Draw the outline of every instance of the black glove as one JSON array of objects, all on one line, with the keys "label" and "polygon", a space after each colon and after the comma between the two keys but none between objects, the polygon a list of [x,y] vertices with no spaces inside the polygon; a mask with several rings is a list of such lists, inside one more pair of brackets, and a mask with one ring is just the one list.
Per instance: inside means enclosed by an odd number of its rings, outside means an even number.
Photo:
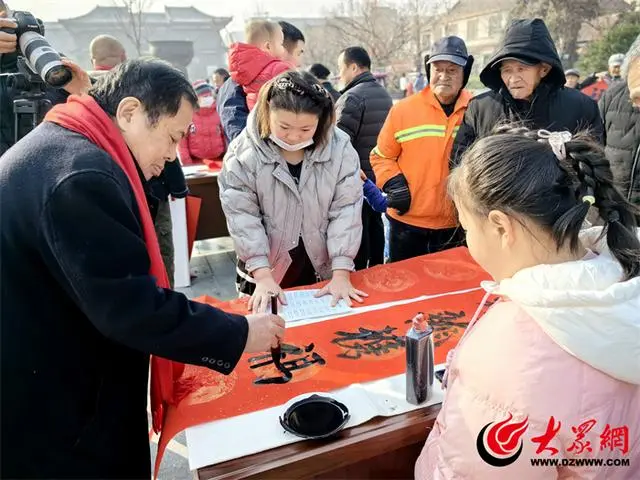
[{"label": "black glove", "polygon": [[409,210],[411,203],[411,196],[407,181],[403,174],[398,174],[387,181],[383,186],[383,190],[387,195],[387,203],[388,207],[396,209],[399,215],[404,215]]}]

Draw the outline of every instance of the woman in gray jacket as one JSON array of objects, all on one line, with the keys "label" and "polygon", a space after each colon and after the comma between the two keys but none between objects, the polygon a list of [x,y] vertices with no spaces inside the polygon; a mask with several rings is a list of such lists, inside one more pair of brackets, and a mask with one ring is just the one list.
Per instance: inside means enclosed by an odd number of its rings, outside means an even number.
[{"label": "woman in gray jacket", "polygon": [[238,259],[238,280],[240,292],[251,296],[248,307],[256,312],[265,311],[273,294],[278,294],[281,302],[285,302],[283,288],[312,284],[320,280],[331,280],[317,295],[332,294],[334,305],[341,299],[351,306],[351,299],[361,302],[366,294],[352,287],[350,277],[361,239],[361,210],[363,198],[362,183],[359,177],[359,159],[347,135],[334,126],[333,102],[313,76],[307,73],[290,71],[282,74],[262,87],[256,107],[250,114],[246,128],[229,146],[219,178],[221,202]]}]

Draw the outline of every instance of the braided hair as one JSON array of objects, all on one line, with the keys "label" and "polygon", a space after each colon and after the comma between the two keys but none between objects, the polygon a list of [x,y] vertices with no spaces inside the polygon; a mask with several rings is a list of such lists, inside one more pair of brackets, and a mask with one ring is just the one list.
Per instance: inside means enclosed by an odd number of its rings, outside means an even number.
[{"label": "braided hair", "polygon": [[318,126],[313,137],[315,146],[322,146],[327,143],[330,131],[333,127],[334,119],[334,110],[333,99],[313,75],[307,72],[288,71],[279,75],[264,85],[260,90],[258,102],[255,108],[261,137],[266,139],[270,135],[269,114],[271,110],[284,110],[297,114],[304,113],[318,115]]},{"label": "braided hair", "polygon": [[468,200],[465,205],[481,214],[487,214],[492,210],[499,210],[517,217],[525,217],[533,221],[550,233],[558,249],[568,244],[572,251],[578,251],[580,232],[592,205],[604,221],[603,235],[612,254],[620,262],[627,280],[640,275],[640,243],[636,229],[640,221],[640,211],[625,199],[614,186],[611,170],[601,145],[582,132],[561,143],[562,155],[556,152],[552,143],[542,131],[533,131],[526,128],[503,125],[496,128],[492,134],[476,142],[463,156],[460,166],[452,172],[449,184],[450,193]]}]

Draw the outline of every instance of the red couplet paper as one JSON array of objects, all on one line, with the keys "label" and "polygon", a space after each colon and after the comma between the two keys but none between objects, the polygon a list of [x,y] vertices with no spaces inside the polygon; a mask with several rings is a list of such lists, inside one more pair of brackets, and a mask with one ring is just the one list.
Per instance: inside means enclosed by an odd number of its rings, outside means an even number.
[{"label": "red couplet paper", "polygon": [[[352,274],[351,281],[354,287],[369,294],[364,303],[355,306],[375,305],[428,295],[440,294],[479,287],[481,281],[489,279],[488,275],[472,258],[465,247],[461,247],[434,254],[414,258],[400,262],[377,266]],[[206,296],[196,299],[230,312],[243,314],[247,313],[246,307],[247,299],[236,299],[224,302]],[[299,288],[304,289],[318,288],[327,282],[322,282],[315,285]]]},{"label": "red couplet paper", "polygon": [[195,241],[198,223],[202,201],[201,198],[192,195],[188,195],[185,202],[186,208],[187,232],[189,259],[191,259],[193,245]]},{"label": "red couplet paper", "polygon": [[[286,382],[274,365],[269,352],[243,355],[232,375],[225,376],[207,368],[187,365],[174,385],[175,398],[167,413],[159,447],[160,455],[170,439],[186,428],[211,421],[235,416],[284,404],[293,397],[309,392],[331,391],[356,383],[371,381],[403,373],[405,369],[404,336],[409,328],[411,319],[417,312],[424,312],[434,329],[435,363],[444,363],[448,351],[456,345],[481,301],[484,291],[478,289],[464,293],[452,293],[476,288],[489,277],[470,257],[466,248],[460,248],[401,262],[378,266],[352,275],[352,284],[370,294],[365,305],[373,305],[427,295],[446,294],[441,296],[384,309],[287,329],[282,348],[281,362],[293,376]],[[246,313],[246,300],[218,301],[210,297],[199,297],[198,301],[237,313]]]},{"label": "red couplet paper", "polygon": [[223,160],[218,158],[219,159],[204,159],[203,162],[209,169],[210,170],[214,172],[220,172],[222,168]]}]

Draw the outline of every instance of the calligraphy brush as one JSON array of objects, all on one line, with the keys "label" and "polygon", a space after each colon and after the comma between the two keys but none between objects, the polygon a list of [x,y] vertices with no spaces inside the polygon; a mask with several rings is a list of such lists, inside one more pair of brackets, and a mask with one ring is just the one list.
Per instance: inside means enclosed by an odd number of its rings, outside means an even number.
[{"label": "calligraphy brush", "polygon": [[[278,370],[282,372],[285,370],[281,363],[281,346],[279,340],[277,347],[271,347],[271,356],[275,366]],[[278,295],[271,295],[271,313],[277,316],[278,312]]]}]

